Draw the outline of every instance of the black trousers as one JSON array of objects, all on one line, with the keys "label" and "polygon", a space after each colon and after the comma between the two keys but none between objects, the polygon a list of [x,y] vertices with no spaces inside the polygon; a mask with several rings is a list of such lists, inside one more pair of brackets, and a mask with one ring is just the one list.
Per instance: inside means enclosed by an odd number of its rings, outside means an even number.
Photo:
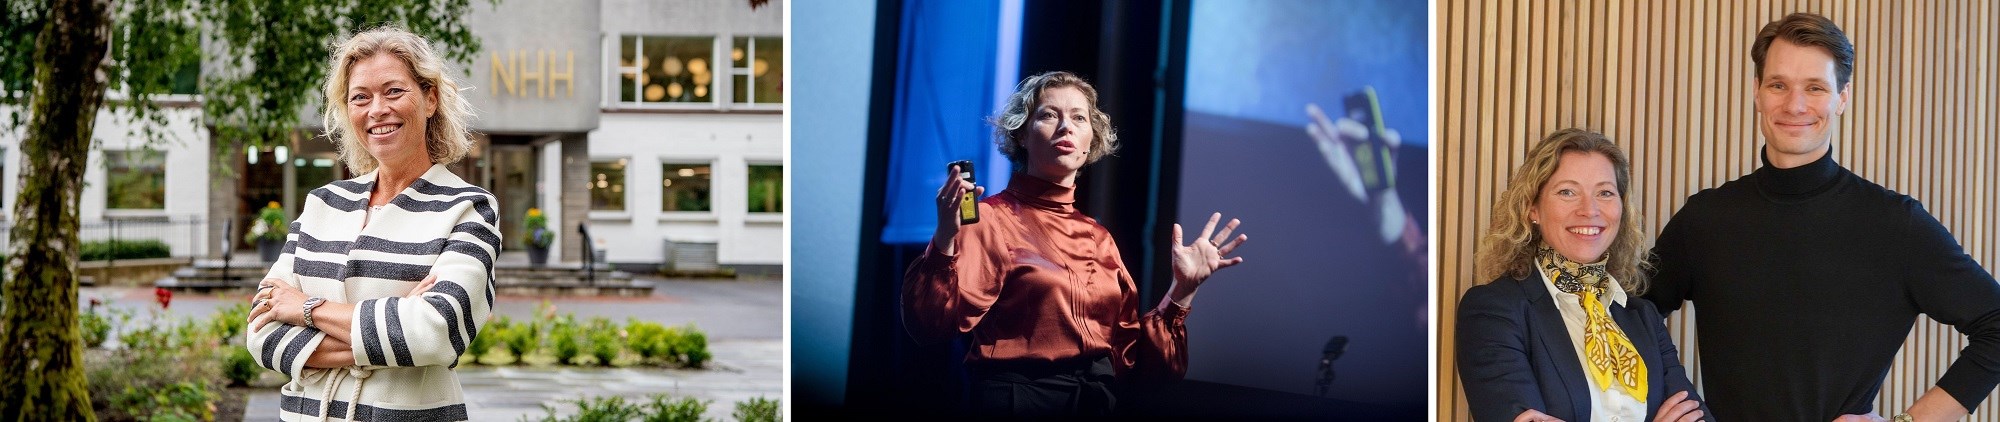
[{"label": "black trousers", "polygon": [[1060,418],[1078,416],[1109,416],[1116,406],[1116,399],[1111,387],[1115,374],[1109,357],[1054,362],[992,362],[970,365],[971,379],[967,410],[971,416],[1001,418]]}]

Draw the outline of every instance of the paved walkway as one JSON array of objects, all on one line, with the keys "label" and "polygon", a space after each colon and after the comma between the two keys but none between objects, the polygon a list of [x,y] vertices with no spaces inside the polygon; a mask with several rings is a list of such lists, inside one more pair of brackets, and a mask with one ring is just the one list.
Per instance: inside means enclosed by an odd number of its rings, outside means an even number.
[{"label": "paved walkway", "polygon": [[[735,403],[759,396],[776,400],[782,395],[782,344],[777,341],[755,340],[734,340],[710,343],[714,358],[710,368],[698,370],[653,369],[615,369],[556,367],[461,367],[457,372],[464,387],[470,419],[476,421],[513,421],[528,417],[537,419],[548,414],[541,406],[545,404],[555,407],[561,415],[572,415],[577,408],[564,400],[575,400],[582,395],[601,396],[624,396],[628,403],[643,402],[652,394],[663,393],[711,401],[703,419],[731,421]],[[274,390],[250,395],[245,421],[277,421],[279,395]]]},{"label": "paved walkway", "polygon": [[[554,405],[564,416],[575,411],[574,405],[562,402],[584,396],[620,395],[631,401],[643,401],[649,394],[664,393],[712,401],[705,417],[728,421],[736,402],[760,396],[776,400],[783,394],[782,283],[776,280],[673,280],[647,279],[658,284],[653,296],[640,298],[601,298],[498,296],[495,313],[519,320],[530,317],[545,298],[560,313],[573,313],[580,319],[601,316],[623,323],[628,317],[670,325],[693,323],[707,334],[713,359],[709,369],[691,370],[651,368],[504,367],[462,366],[458,370],[472,421],[510,421],[547,415],[540,405]],[[103,299],[107,307],[131,309],[140,317],[158,309],[151,288],[83,288],[80,295],[84,303],[93,298]],[[176,318],[207,318],[218,309],[248,298],[186,294],[175,297],[166,315]],[[278,412],[278,396],[274,388],[250,395],[245,421],[274,421]]]}]

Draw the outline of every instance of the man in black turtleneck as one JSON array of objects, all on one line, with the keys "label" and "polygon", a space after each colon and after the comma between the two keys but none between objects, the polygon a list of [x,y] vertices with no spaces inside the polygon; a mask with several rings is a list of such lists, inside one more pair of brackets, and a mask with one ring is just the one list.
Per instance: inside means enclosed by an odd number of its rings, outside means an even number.
[{"label": "man in black turtleneck", "polygon": [[1891,364],[1919,314],[1927,315],[1969,336],[1968,345],[1939,380],[1908,409],[1879,409],[1893,420],[1957,420],[1976,407],[2000,381],[2000,284],[1964,251],[1949,232],[1915,200],[1860,177],[1832,160],[1831,141],[1836,118],[1848,108],[1854,51],[1843,32],[1824,16],[1795,13],[1762,28],[1751,51],[1757,74],[1755,93],[1759,126],[1765,138],[1762,167],[1741,178],[1693,195],[1666,226],[1655,244],[1658,263],[1647,298],[1668,314],[1691,300],[1700,311],[1696,320],[1704,395],[1717,421],[1829,421],[1844,415],[1853,420],[1884,420],[1872,406]]}]

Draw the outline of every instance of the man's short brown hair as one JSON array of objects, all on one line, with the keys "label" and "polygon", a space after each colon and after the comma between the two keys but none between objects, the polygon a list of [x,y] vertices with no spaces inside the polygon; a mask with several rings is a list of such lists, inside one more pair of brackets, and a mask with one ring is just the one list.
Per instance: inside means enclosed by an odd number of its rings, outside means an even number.
[{"label": "man's short brown hair", "polygon": [[1836,89],[1845,89],[1851,80],[1854,67],[1854,47],[1842,30],[1831,20],[1821,15],[1809,13],[1792,13],[1784,18],[1767,24],[1760,30],[1751,50],[1757,80],[1762,80],[1766,54],[1771,44],[1777,39],[1783,39],[1794,44],[1825,49],[1835,60],[1837,80]]}]

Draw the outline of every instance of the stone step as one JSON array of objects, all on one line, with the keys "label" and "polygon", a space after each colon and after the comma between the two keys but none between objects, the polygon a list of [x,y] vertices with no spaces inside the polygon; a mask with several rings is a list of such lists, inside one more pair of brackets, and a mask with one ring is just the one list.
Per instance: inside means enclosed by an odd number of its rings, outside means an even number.
[{"label": "stone step", "polygon": [[188,291],[200,293],[223,291],[252,291],[256,289],[258,279],[248,278],[229,279],[219,278],[185,278],[174,276],[168,276],[155,281],[154,286],[174,291]]},{"label": "stone step", "polygon": [[175,270],[172,275],[178,277],[260,277],[268,273],[268,268],[244,268],[238,267],[225,270],[221,268],[209,268],[187,267],[184,266]]}]

